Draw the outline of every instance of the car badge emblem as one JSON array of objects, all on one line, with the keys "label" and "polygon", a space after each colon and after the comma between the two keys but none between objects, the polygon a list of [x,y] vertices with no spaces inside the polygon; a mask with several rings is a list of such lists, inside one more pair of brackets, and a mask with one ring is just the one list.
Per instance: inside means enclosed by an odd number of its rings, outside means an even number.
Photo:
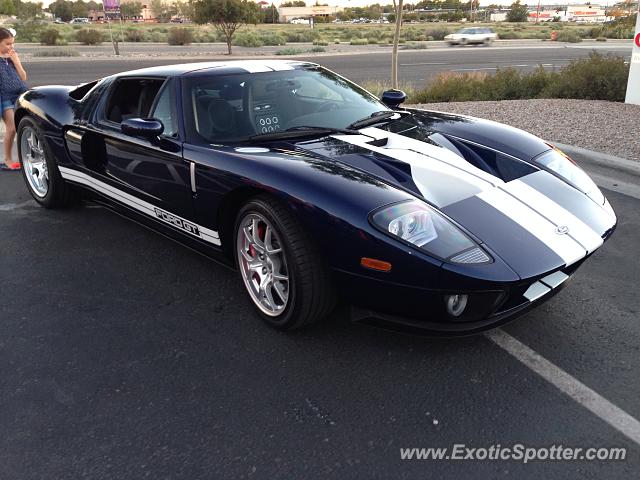
[{"label": "car badge emblem", "polygon": [[563,225],[562,226],[558,226],[555,231],[556,234],[563,235],[568,233],[569,232],[569,228],[567,226]]}]

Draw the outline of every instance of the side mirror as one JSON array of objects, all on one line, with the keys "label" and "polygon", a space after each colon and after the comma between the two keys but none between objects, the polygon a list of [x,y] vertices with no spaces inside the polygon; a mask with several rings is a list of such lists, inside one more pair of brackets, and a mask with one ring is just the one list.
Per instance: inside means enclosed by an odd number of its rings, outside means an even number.
[{"label": "side mirror", "polygon": [[139,136],[147,138],[155,138],[162,134],[164,127],[161,121],[154,119],[131,118],[123,121],[121,124],[121,129],[122,133],[133,136]]},{"label": "side mirror", "polygon": [[391,108],[396,108],[406,100],[406,93],[400,90],[391,89],[383,92],[382,94],[381,101],[386,105]]}]

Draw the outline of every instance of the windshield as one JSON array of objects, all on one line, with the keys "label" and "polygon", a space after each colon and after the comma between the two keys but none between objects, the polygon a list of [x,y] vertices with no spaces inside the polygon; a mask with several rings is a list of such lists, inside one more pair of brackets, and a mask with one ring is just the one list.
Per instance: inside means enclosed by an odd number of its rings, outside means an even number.
[{"label": "windshield", "polygon": [[189,132],[196,135],[189,135],[193,141],[211,143],[242,142],[255,135],[277,132],[302,127],[344,128],[354,122],[377,112],[389,109],[376,98],[360,87],[331,72],[319,67],[312,68],[258,73],[198,76],[185,79],[184,100],[187,107],[185,115]]},{"label": "windshield", "polygon": [[460,34],[469,34],[474,33],[474,29],[468,28],[464,28],[459,30],[455,33]]}]

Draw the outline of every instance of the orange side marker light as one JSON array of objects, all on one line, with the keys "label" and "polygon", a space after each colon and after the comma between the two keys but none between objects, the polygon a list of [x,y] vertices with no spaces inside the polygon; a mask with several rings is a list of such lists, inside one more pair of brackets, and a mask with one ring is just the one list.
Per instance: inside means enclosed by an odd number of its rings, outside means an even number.
[{"label": "orange side marker light", "polygon": [[378,271],[387,272],[391,271],[392,267],[391,263],[380,260],[370,258],[366,257],[362,257],[360,262],[363,267]]}]

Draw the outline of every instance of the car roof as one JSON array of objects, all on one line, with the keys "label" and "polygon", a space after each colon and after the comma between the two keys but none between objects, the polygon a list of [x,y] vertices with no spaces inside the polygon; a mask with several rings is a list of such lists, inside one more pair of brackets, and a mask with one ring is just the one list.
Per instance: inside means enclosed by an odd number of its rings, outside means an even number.
[{"label": "car roof", "polygon": [[316,65],[310,62],[290,60],[233,60],[233,61],[199,62],[151,67],[119,73],[116,77],[127,76],[181,76],[193,73],[230,73],[229,70],[240,73],[254,73],[276,71],[291,70],[306,65]]}]

